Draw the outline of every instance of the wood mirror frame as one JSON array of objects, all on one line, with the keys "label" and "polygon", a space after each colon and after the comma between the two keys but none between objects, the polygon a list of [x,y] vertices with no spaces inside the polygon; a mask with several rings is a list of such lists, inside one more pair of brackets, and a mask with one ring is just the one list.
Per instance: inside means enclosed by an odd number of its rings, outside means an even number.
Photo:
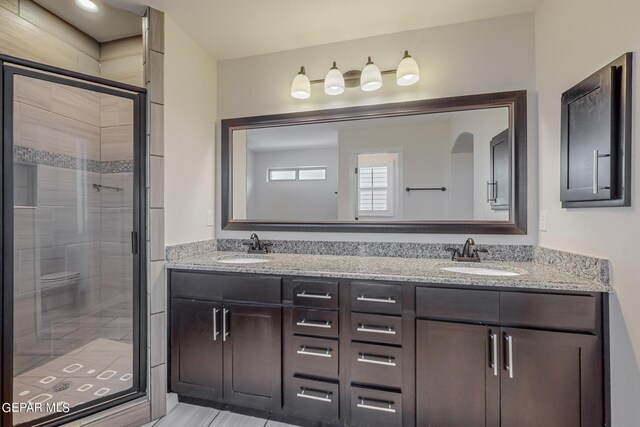
[{"label": "wood mirror frame", "polygon": [[[229,119],[221,120],[221,226],[223,230],[332,232],[403,233],[478,234],[526,234],[527,230],[527,92],[516,91],[473,95],[375,105]],[[269,127],[298,125],[305,124],[450,112],[499,107],[509,107],[509,127],[512,131],[511,190],[512,198],[509,221],[444,220],[428,221],[305,221],[233,220],[232,167],[232,153],[233,131]]]}]

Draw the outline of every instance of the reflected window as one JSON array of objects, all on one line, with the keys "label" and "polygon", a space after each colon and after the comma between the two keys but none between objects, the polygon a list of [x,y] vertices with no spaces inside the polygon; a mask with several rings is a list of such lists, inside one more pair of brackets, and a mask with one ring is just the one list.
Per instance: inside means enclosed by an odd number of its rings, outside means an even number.
[{"label": "reflected window", "polygon": [[388,153],[382,153],[378,154],[365,154],[357,156],[357,172],[358,176],[357,181],[358,186],[357,195],[358,216],[393,216],[393,193],[392,178],[394,173],[393,169],[397,155]]},{"label": "reflected window", "polygon": [[269,169],[267,175],[268,181],[313,181],[326,180],[327,172],[327,167],[300,167],[298,168],[274,169]]}]

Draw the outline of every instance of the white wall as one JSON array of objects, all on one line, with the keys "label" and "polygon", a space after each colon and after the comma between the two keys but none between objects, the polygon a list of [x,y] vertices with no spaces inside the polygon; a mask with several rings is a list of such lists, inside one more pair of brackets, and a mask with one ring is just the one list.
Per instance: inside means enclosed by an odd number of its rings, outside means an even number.
[{"label": "white wall", "polygon": [[[253,157],[253,166],[250,180],[253,184],[253,189],[247,205],[247,218],[252,219],[295,220],[335,220],[337,216],[337,197],[335,193],[338,189],[338,149],[334,148],[275,151],[249,151]],[[325,166],[327,170],[327,179],[323,181],[294,181],[268,182],[266,178],[267,169],[272,168],[303,167],[306,166]]]},{"label": "white wall", "polygon": [[627,51],[640,52],[640,2],[636,0],[547,0],[536,13],[536,76],[539,98],[540,169],[539,173],[540,209],[548,211],[548,232],[539,232],[539,243],[543,246],[608,258],[611,260],[611,277],[615,292],[611,297],[610,309],[611,329],[612,425],[618,427],[638,426],[640,418],[640,282],[638,278],[638,247],[637,240],[640,236],[640,216],[638,205],[640,198],[640,150],[638,133],[640,121],[640,73],[635,60],[633,102],[632,207],[616,208],[562,209],[560,201],[560,101],[561,93]]},{"label": "white wall", "polygon": [[[537,224],[536,151],[536,119],[534,25],[532,13],[400,33],[283,52],[218,62],[218,119],[342,107],[524,89],[529,91],[528,116],[530,125],[528,134],[529,172],[529,224]],[[321,85],[313,85],[311,98],[304,101],[294,99],[289,95],[291,81],[302,64],[311,79],[323,78],[334,59],[343,71],[362,68],[370,54],[381,69],[396,69],[405,49],[409,50],[421,67],[421,79],[416,85],[402,88],[396,85],[392,76],[385,76],[383,88],[373,93],[364,93],[357,89],[351,89],[341,96],[331,97],[323,95]],[[440,242],[463,241],[466,236],[456,235],[434,235],[343,233],[308,233],[262,232],[261,237],[273,239],[332,239],[339,240]],[[533,232],[526,236],[473,236],[483,243],[511,243],[534,244],[538,236]],[[226,238],[246,238],[247,232],[218,231],[216,236]]]},{"label": "white wall", "polygon": [[211,239],[214,237],[214,228],[206,225],[207,211],[214,209],[214,170],[216,99],[216,61],[197,44],[166,15],[165,22],[165,67],[164,71],[165,109],[165,241],[167,245]]}]

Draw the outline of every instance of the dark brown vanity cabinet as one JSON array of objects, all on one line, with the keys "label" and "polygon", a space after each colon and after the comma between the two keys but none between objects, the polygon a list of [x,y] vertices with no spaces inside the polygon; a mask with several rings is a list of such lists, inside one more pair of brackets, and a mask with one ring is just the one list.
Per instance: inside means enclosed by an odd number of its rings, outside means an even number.
[{"label": "dark brown vanity cabinet", "polygon": [[180,399],[255,414],[295,424],[328,427],[452,427],[592,427],[609,425],[606,391],[606,294],[578,292],[526,291],[515,289],[485,288],[341,279],[299,278],[249,274],[211,273],[170,270],[170,391],[178,394]]},{"label": "dark brown vanity cabinet", "polygon": [[[416,335],[417,426],[453,426],[593,427],[604,425],[603,405],[602,338],[597,334],[599,298],[593,295],[550,295],[516,292],[500,292],[500,308],[489,300],[479,304],[478,311],[489,318],[499,319],[494,326],[452,322],[458,315],[459,302],[477,291],[445,290],[446,293],[456,292],[460,294],[458,302],[451,300],[449,304],[438,304],[438,310],[424,309],[425,313],[436,314],[437,320],[417,320]],[[500,326],[505,325],[567,329],[567,332]],[[418,301],[432,291],[419,288],[417,294]],[[513,309],[518,303],[525,304],[518,310]],[[579,333],[594,327],[593,333]],[[465,402],[462,407],[451,402]]]},{"label": "dark brown vanity cabinet", "polygon": [[[171,364],[170,390],[184,396],[265,410],[279,410],[281,406],[281,307],[251,302],[251,299],[270,299],[269,287],[280,297],[279,280],[270,279],[261,285],[261,293],[247,293],[245,302],[237,301],[237,289],[225,289],[243,283],[247,290],[251,289],[252,279],[243,280],[243,276],[230,276],[195,273],[174,273],[171,280],[170,327]],[[221,297],[221,301],[206,301],[207,296],[212,299]],[[232,295],[235,300],[225,300],[224,295]],[[187,298],[191,294],[201,299]],[[206,285],[210,291],[208,295]]]}]

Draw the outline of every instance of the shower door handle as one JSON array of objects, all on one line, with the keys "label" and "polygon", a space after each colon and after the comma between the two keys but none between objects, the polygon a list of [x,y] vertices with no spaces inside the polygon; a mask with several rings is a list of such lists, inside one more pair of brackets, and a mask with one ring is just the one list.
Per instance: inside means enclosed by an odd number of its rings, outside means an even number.
[{"label": "shower door handle", "polygon": [[132,254],[138,254],[138,235],[136,231],[131,231],[131,248]]}]

